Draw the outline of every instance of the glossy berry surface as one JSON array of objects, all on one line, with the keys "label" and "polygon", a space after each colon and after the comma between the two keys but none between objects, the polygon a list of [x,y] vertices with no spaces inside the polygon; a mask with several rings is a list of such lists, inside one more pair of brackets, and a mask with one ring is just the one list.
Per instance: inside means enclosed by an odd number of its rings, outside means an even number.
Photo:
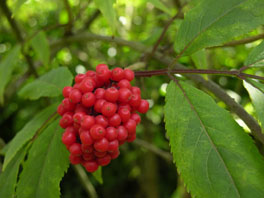
[{"label": "glossy berry surface", "polygon": [[82,164],[88,172],[93,172],[97,170],[99,166],[107,166],[112,160],[117,158],[120,154],[119,147],[126,142],[133,142],[136,138],[136,127],[141,121],[140,115],[135,112],[146,113],[149,108],[149,104],[147,100],[141,99],[141,92],[139,87],[132,86],[130,82],[134,79],[134,72],[129,69],[124,69],[117,67],[112,70],[105,64],[98,64],[95,71],[88,71],[84,74],[77,74],[74,79],[75,83],[73,86],[67,86],[63,88],[62,93],[64,98],[57,108],[57,112],[61,117],[59,124],[65,130],[62,136],[62,141],[70,152],[69,157],[71,164]]}]

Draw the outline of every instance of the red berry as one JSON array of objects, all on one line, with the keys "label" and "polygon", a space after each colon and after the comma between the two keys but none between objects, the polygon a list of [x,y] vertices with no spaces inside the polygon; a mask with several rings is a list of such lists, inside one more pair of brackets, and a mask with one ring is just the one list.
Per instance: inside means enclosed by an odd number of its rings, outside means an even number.
[{"label": "red berry", "polygon": [[119,126],[117,129],[118,135],[117,139],[120,141],[124,141],[126,139],[128,135],[127,129],[123,126]]},{"label": "red berry", "polygon": [[97,125],[98,124],[104,127],[105,129],[108,125],[108,119],[102,115],[99,115],[95,117],[95,121]]},{"label": "red berry", "polygon": [[149,108],[149,104],[147,100],[142,99],[140,103],[140,104],[137,109],[138,111],[138,112],[142,113],[146,113],[147,112]]},{"label": "red berry", "polygon": [[72,103],[79,103],[80,102],[82,97],[82,93],[77,89],[73,89],[70,93],[69,95],[69,99],[70,99]]},{"label": "red berry", "polygon": [[57,113],[62,116],[63,116],[63,114],[67,112],[63,105],[64,104],[59,104],[61,105],[58,105],[57,109]]},{"label": "red berry", "polygon": [[74,114],[75,113],[81,112],[86,113],[87,109],[82,105],[81,104],[77,104],[75,108]]},{"label": "red berry", "polygon": [[62,128],[65,128],[73,124],[73,119],[71,114],[67,113],[65,113],[60,120],[60,122],[59,123]]},{"label": "red berry", "polygon": [[119,114],[121,119],[123,123],[127,122],[130,118],[131,114],[129,110],[130,109],[123,107],[125,108],[119,108],[118,113]]},{"label": "red berry", "polygon": [[82,164],[88,172],[92,172],[91,173],[96,171],[98,168],[98,164],[94,161],[86,161],[82,163]]},{"label": "red berry", "polygon": [[134,78],[134,72],[133,71],[129,69],[125,69],[124,71],[124,75],[125,79],[129,80],[127,81],[132,81]]},{"label": "red berry", "polygon": [[111,159],[115,159],[119,156],[120,152],[118,148],[117,150],[113,151],[114,152],[109,153],[111,157]]},{"label": "red berry", "polygon": [[123,79],[124,77],[124,72],[122,68],[116,67],[118,68],[114,68],[112,71],[112,75],[111,79],[115,81],[119,81]]},{"label": "red berry", "polygon": [[129,142],[133,142],[136,138],[136,134],[132,134],[128,136],[126,141]]},{"label": "red berry", "polygon": [[70,93],[71,92],[73,88],[70,86],[66,86],[65,88],[64,86],[62,93],[65,98],[68,98]]},{"label": "red berry", "polygon": [[111,75],[111,71],[108,69],[107,65],[98,65],[96,68],[96,74],[97,78],[101,81],[106,82],[110,79]]},{"label": "red berry", "polygon": [[119,145],[119,144],[118,140],[114,140],[110,142],[109,141],[108,150],[109,152],[113,152],[118,149]]},{"label": "red berry", "polygon": [[82,156],[85,161],[90,161],[95,159],[95,157],[93,153],[84,153]]},{"label": "red berry", "polygon": [[77,143],[73,143],[70,147],[69,150],[72,155],[80,156],[82,153],[81,144]]},{"label": "red berry", "polygon": [[131,85],[129,81],[125,79],[122,80],[118,82],[118,87],[122,88],[126,88],[131,89],[132,86]]},{"label": "red berry", "polygon": [[72,165],[73,164],[76,165],[74,164],[78,164],[82,163],[82,159],[81,156],[77,156],[72,154],[70,154],[69,159]]},{"label": "red berry", "polygon": [[63,98],[62,104],[65,110],[68,111],[73,111],[74,110],[76,105],[75,104],[71,102],[69,98],[65,98],[64,100]]},{"label": "red berry", "polygon": [[104,137],[106,132],[104,127],[100,126],[102,125],[95,124],[95,126],[94,124],[90,130],[90,134],[94,140],[98,140]]},{"label": "red berry", "polygon": [[130,100],[132,96],[132,92],[127,88],[121,88],[119,91],[119,96],[118,100],[122,103],[126,103],[130,101],[128,100]]},{"label": "red berry", "polygon": [[77,134],[77,130],[72,126],[68,126],[65,130],[65,132],[70,132],[76,134]]},{"label": "red berry", "polygon": [[87,130],[91,128],[95,123],[95,121],[94,117],[89,115],[85,115],[82,120],[81,125],[81,126],[83,129],[87,129]]},{"label": "red berry", "polygon": [[93,146],[84,144],[81,144],[81,148],[83,153],[92,153],[94,151]]},{"label": "red berry", "polygon": [[132,119],[136,121],[136,124],[139,124],[141,122],[141,118],[140,115],[139,115],[136,113],[132,113],[131,118]]},{"label": "red berry", "polygon": [[90,77],[86,77],[85,80],[84,78],[80,85],[80,89],[82,92],[83,93],[92,92],[96,85],[95,81],[91,78]]},{"label": "red berry", "polygon": [[104,152],[108,150],[109,143],[107,139],[105,138],[103,138],[99,140],[94,143],[94,147],[96,151],[100,152]]},{"label": "red berry", "polygon": [[76,142],[76,137],[75,133],[68,132],[64,132],[62,136],[62,142],[66,145],[71,145]]},{"label": "red berry", "polygon": [[81,122],[82,122],[85,115],[85,113],[83,112],[77,112],[79,113],[75,113],[73,116],[74,123],[81,124]]},{"label": "red berry", "polygon": [[141,95],[141,91],[140,88],[136,87],[132,87],[131,90],[133,94],[136,94]]},{"label": "red berry", "polygon": [[100,99],[96,101],[94,106],[94,110],[99,113],[101,113],[101,110],[103,106],[106,101],[104,99]]},{"label": "red berry", "polygon": [[101,158],[97,158],[97,160],[96,160],[98,164],[98,165],[105,166],[109,164],[111,160],[111,156],[108,154],[105,155],[105,156]]},{"label": "red berry", "polygon": [[131,110],[131,106],[128,104],[119,104],[119,110],[125,108],[129,110],[130,112]]},{"label": "red berry", "polygon": [[110,102],[116,102],[118,100],[119,92],[115,87],[111,87],[109,88],[105,91],[104,98],[105,99]]},{"label": "red berry", "polygon": [[89,93],[85,93],[82,97],[82,104],[86,107],[92,107],[94,104],[96,100],[95,95],[91,92],[87,92]]},{"label": "red berry", "polygon": [[93,140],[91,136],[90,135],[89,131],[87,131],[80,134],[80,139],[82,143],[83,144],[88,145],[92,145],[93,144]]},{"label": "red berry", "polygon": [[124,125],[125,129],[126,128],[128,132],[128,134],[132,134],[136,133],[136,121],[132,119],[129,119]]},{"label": "red berry", "polygon": [[99,152],[95,150],[94,152],[93,152],[96,157],[100,158],[104,157],[107,153],[108,152]]},{"label": "red berry", "polygon": [[115,127],[120,125],[121,123],[121,119],[119,114],[115,114],[109,118],[109,125]]},{"label": "red berry", "polygon": [[133,107],[138,107],[140,105],[141,101],[141,96],[138,94],[132,94],[131,101],[130,99],[129,104]]},{"label": "red berry", "polygon": [[101,88],[97,88],[94,93],[94,94],[97,100],[98,99],[104,99],[105,89]]},{"label": "red berry", "polygon": [[81,83],[82,81],[86,76],[85,74],[77,74],[75,77],[75,83]]},{"label": "red berry", "polygon": [[107,102],[105,102],[102,107],[101,111],[104,116],[110,117],[114,115],[117,109],[117,105],[113,103]]},{"label": "red berry", "polygon": [[114,140],[118,137],[118,133],[116,128],[112,127],[108,127],[106,130],[106,135],[105,136],[109,141],[113,141]]}]

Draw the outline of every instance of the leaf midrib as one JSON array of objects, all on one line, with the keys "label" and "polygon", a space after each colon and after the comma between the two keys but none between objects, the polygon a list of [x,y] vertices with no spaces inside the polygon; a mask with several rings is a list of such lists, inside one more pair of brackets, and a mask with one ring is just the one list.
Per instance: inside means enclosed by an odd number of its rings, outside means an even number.
[{"label": "leaf midrib", "polygon": [[234,180],[227,167],[224,160],[221,155],[216,146],[213,142],[209,134],[206,129],[206,128],[197,111],[192,103],[190,99],[187,95],[185,91],[181,85],[177,82],[177,86],[179,87],[182,92],[184,96],[188,102],[191,108],[197,117],[203,129],[202,131],[204,131],[212,147],[215,151],[219,157],[219,158],[224,166],[225,170],[227,173],[239,197],[241,197],[241,196],[235,183]]}]

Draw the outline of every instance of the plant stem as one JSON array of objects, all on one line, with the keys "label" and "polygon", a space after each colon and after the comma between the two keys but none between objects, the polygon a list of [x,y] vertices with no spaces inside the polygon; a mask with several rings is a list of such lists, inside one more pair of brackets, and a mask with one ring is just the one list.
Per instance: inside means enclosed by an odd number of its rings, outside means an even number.
[{"label": "plant stem", "polygon": [[205,74],[220,75],[233,76],[237,77],[241,79],[249,78],[258,79],[264,81],[264,77],[255,75],[248,74],[241,72],[238,70],[228,71],[230,70],[224,70],[198,69],[171,69],[170,71],[167,69],[161,69],[159,70],[141,71],[135,71],[135,76],[140,77],[147,77],[163,75],[167,75],[168,73],[169,72],[175,74]]}]

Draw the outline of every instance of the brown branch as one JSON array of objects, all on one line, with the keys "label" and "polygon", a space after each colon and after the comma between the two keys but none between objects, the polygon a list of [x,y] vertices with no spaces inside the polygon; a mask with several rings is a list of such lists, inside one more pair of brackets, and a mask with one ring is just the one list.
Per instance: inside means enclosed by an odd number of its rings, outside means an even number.
[{"label": "brown branch", "polygon": [[239,45],[245,44],[253,42],[257,40],[263,39],[264,37],[264,33],[254,36],[246,38],[239,40],[232,41],[219,46],[217,46],[209,47],[208,49],[220,48],[225,47],[233,47]]},{"label": "brown branch", "polygon": [[[264,81],[264,77],[260,76],[243,73],[238,70],[231,70],[233,71],[227,70],[220,70],[202,69],[172,69],[171,68],[170,73],[177,74],[206,74],[221,75],[232,76],[237,77],[241,79],[249,78],[258,79]],[[135,75],[139,77],[148,77],[162,75],[167,75],[169,69],[161,69],[159,70],[139,71],[135,71]]]},{"label": "brown branch", "polygon": [[[24,40],[22,36],[22,34],[15,20],[12,16],[12,14],[10,10],[7,5],[6,0],[0,0],[0,6],[10,25],[13,31],[16,36],[17,40],[21,43],[22,46],[24,44]],[[31,73],[37,77],[38,77],[38,75],[36,69],[35,69],[33,61],[29,55],[23,50],[22,49],[22,54],[23,54],[29,66]]]},{"label": "brown branch", "polygon": [[80,31],[83,32],[81,31],[86,31],[88,28],[89,30],[89,28],[92,24],[100,15],[100,11],[98,10],[96,10],[92,15],[85,23],[83,27]]},{"label": "brown branch", "polygon": [[74,21],[73,16],[70,5],[68,1],[69,0],[63,0],[65,8],[67,12],[68,16],[68,21],[65,34],[67,35],[71,35],[72,34],[71,29],[72,31],[73,23]]},{"label": "brown branch", "polygon": [[[264,136],[261,131],[262,130],[260,126],[254,118],[246,112],[242,106],[234,101],[234,99],[229,96],[219,85],[214,82],[210,80],[205,80],[202,76],[191,74],[185,74],[185,76],[192,80],[196,83],[204,87],[211,92],[218,98],[226,104],[232,112],[236,113],[247,125],[250,129],[252,133],[258,140],[264,144]],[[108,42],[113,42],[119,45],[124,46],[128,46],[139,52],[144,53],[150,53],[152,49],[147,47],[141,43],[129,41],[116,37],[112,38],[112,37],[98,35],[89,33],[80,34],[76,35],[63,39],[51,43],[51,49],[53,49],[53,54],[60,48],[71,43],[80,42],[86,42],[90,41],[97,40]],[[165,65],[170,65],[174,60],[170,57],[158,52],[154,53],[153,58]],[[177,62],[174,66],[175,69],[185,69],[187,68]]]}]

